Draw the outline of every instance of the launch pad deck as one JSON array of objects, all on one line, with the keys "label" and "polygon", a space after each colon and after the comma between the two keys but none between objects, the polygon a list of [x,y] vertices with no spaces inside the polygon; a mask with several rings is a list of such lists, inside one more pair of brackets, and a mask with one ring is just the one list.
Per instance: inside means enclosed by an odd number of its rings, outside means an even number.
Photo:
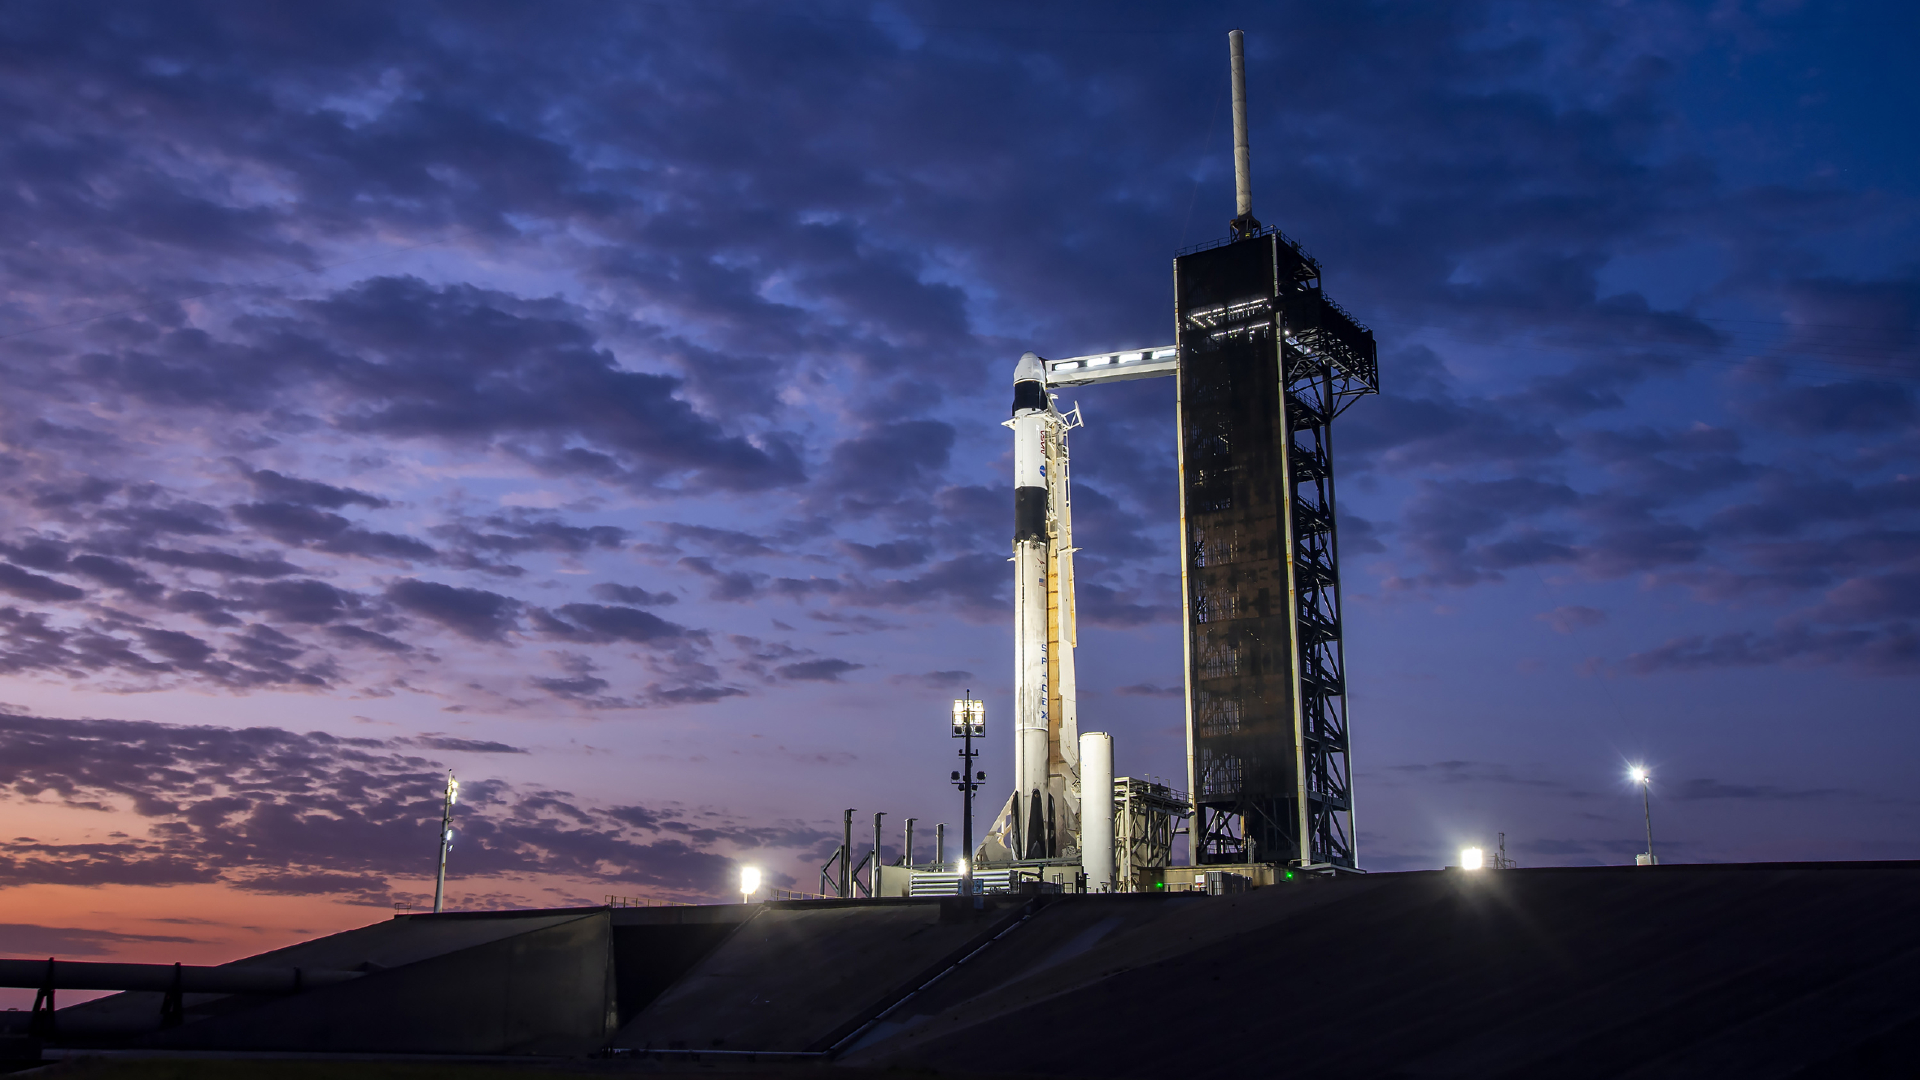
[{"label": "launch pad deck", "polygon": [[1920,1040],[1920,862],[1441,871],[1298,879],[1232,895],[1134,894],[908,899],[404,916],[233,964],[299,964],[365,973],[353,981],[274,997],[188,995],[181,1020],[161,1027],[161,993],[131,992],[58,1010],[49,1044],[200,1051],[558,1056],[666,1061],[814,1063],[972,1074],[1147,1077],[1196,1068],[1213,1075],[1500,1077],[1905,1075]]}]

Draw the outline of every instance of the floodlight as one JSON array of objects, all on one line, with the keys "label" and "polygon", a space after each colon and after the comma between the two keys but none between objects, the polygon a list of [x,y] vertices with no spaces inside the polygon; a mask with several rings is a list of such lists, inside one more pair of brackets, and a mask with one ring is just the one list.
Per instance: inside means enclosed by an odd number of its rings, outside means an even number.
[{"label": "floodlight", "polygon": [[952,725],[954,738],[969,735],[976,738],[984,737],[984,700],[965,698],[953,700]]},{"label": "floodlight", "polygon": [[1484,857],[1482,849],[1475,847],[1467,847],[1460,850],[1460,865],[1463,870],[1479,870],[1483,868],[1484,862]]},{"label": "floodlight", "polygon": [[1629,776],[1632,782],[1639,784],[1645,784],[1649,782],[1650,778],[1650,772],[1643,766],[1636,765],[1629,768]]},{"label": "floodlight", "polygon": [[761,882],[761,871],[756,867],[749,866],[741,869],[740,876],[740,888],[743,895],[743,902],[750,899],[752,895],[759,890]]}]

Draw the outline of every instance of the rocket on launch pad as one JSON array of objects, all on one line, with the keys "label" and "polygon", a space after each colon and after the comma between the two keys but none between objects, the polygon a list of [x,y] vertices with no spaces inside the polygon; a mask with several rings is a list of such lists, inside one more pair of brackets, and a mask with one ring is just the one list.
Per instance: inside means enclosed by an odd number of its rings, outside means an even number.
[{"label": "rocket on launch pad", "polygon": [[1081,423],[1077,409],[1061,414],[1046,388],[1047,375],[1042,359],[1029,351],[1015,368],[1012,417],[1006,424],[1014,431],[1015,514],[1012,561],[1015,565],[1015,787],[983,846],[988,861],[997,861],[987,844],[1004,848],[1006,857],[1022,861],[1076,857],[1079,849],[1079,760],[1073,651],[1075,640],[1070,496],[1068,482],[1067,432]]},{"label": "rocket on launch pad", "polygon": [[[1135,851],[1119,852],[1109,825],[1118,825],[1110,737],[1078,731],[1074,666],[1075,617],[1067,433],[1080,424],[1079,410],[1060,412],[1049,389],[1166,376],[1176,377],[1188,774],[1189,847],[1195,864],[1253,864],[1257,856],[1316,872],[1356,872],[1330,425],[1347,406],[1378,389],[1377,349],[1371,333],[1322,293],[1319,264],[1276,228],[1262,226],[1252,215],[1242,32],[1229,33],[1237,202],[1228,237],[1175,256],[1175,344],[1051,360],[1028,351],[1015,367],[1012,418],[1015,446],[1015,785],[973,864],[1081,864],[1085,888],[1132,888]],[[1160,850],[1148,858],[1171,858],[1171,819]]]},{"label": "rocket on launch pad", "polygon": [[[1014,433],[1015,510],[1012,560],[1015,572],[1014,789],[974,856],[978,866],[1051,860],[1082,864],[1090,888],[1102,890],[1116,886],[1112,828],[1112,737],[1079,731],[1074,653],[1077,641],[1068,431],[1083,425],[1078,407],[1062,413],[1048,389],[1171,375],[1176,367],[1174,346],[1048,360],[1028,351],[1015,368],[1012,418],[1005,423]],[[1083,807],[1082,758],[1088,753],[1099,759],[1084,763],[1097,788],[1084,790],[1090,801]],[[1083,810],[1094,818],[1083,838]]]}]

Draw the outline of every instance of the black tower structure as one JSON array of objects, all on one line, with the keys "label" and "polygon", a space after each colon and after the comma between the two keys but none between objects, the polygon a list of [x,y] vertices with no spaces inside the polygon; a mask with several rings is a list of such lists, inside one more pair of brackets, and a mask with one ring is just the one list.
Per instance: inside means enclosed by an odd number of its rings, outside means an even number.
[{"label": "black tower structure", "polygon": [[1374,335],[1323,294],[1319,264],[1277,229],[1261,227],[1243,205],[1231,238],[1177,256],[1175,276],[1190,787],[1195,813],[1190,832],[1195,864],[1266,861],[1320,870],[1356,869],[1332,446],[1332,420],[1361,396],[1379,391]]}]

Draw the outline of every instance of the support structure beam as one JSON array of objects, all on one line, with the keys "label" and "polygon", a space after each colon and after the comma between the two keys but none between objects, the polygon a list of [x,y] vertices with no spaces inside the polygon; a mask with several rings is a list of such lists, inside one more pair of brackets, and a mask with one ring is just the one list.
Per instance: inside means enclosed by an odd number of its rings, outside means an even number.
[{"label": "support structure beam", "polygon": [[1045,382],[1049,388],[1067,387],[1168,376],[1176,374],[1178,353],[1176,346],[1168,345],[1141,349],[1092,354],[1055,360],[1044,360]]}]

